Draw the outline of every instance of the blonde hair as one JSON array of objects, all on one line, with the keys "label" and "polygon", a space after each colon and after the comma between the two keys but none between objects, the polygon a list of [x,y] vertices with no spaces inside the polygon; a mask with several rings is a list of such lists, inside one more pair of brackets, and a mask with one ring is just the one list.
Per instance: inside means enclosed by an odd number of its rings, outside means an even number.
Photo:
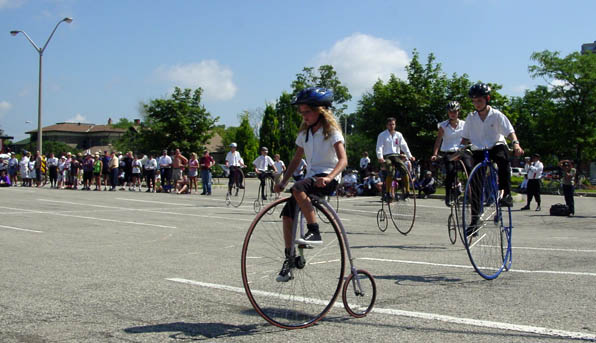
[{"label": "blonde hair", "polygon": [[[323,135],[325,140],[329,138],[331,132],[336,131],[342,133],[341,128],[335,119],[334,115],[330,109],[322,106],[315,106],[317,107],[310,106],[313,111],[319,113],[321,116],[320,120],[322,121]],[[308,130],[308,126],[303,120],[299,129],[299,133]]]},{"label": "blonde hair", "polygon": [[196,159],[197,159],[198,156],[197,153],[193,152],[192,155],[193,158]]}]

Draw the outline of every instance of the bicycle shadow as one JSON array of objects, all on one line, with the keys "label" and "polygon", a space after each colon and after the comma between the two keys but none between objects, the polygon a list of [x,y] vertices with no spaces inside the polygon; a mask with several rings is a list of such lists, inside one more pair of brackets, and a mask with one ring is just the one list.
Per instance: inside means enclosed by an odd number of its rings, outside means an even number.
[{"label": "bicycle shadow", "polygon": [[176,322],[170,323],[130,327],[122,330],[129,334],[164,333],[171,332],[170,339],[182,339],[203,340],[218,338],[235,337],[259,334],[264,332],[260,330],[264,328],[274,330],[276,329],[268,324],[232,325],[223,323],[203,322],[196,323]]},{"label": "bicycle shadow", "polygon": [[406,282],[421,283],[441,283],[445,284],[450,283],[461,283],[464,279],[454,277],[450,277],[439,275],[375,275],[375,279],[395,281],[396,285],[401,285]]}]

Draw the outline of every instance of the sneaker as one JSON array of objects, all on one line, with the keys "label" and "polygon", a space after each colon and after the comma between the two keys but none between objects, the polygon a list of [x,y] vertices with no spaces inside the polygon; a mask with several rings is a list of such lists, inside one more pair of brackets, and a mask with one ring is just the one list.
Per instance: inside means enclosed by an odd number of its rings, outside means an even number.
[{"label": "sneaker", "polygon": [[201,195],[206,195],[207,193],[206,192],[202,192],[202,193],[199,194]]},{"label": "sneaker", "polygon": [[245,189],[245,186],[241,185],[238,185],[238,188],[241,189]]},{"label": "sneaker", "polygon": [[541,211],[541,207],[539,206],[538,205],[535,211]]},{"label": "sneaker", "polygon": [[319,245],[323,243],[321,236],[319,231],[309,230],[303,238],[296,239],[296,243],[300,244],[304,244]]},{"label": "sneaker", "polygon": [[147,189],[146,192],[151,192],[151,189]]},{"label": "sneaker", "polygon": [[293,267],[293,258],[287,256],[283,263],[282,268],[278,275],[277,274],[276,281],[279,282],[287,282],[293,278],[291,271]]},{"label": "sneaker", "polygon": [[527,205],[525,206],[521,208],[520,207],[520,211],[530,210],[529,209],[531,208]]},{"label": "sneaker", "polygon": [[513,206],[513,200],[510,194],[506,194],[500,201],[500,205],[502,206],[511,207]]},{"label": "sneaker", "polygon": [[266,196],[262,196],[262,200],[266,201],[267,199],[267,197]]}]

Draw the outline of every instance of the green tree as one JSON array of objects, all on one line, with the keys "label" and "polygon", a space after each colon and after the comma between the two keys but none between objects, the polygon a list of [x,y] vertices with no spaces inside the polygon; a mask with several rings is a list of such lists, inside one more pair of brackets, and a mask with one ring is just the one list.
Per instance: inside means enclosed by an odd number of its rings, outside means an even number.
[{"label": "green tree", "polygon": [[145,119],[139,129],[138,136],[132,137],[137,151],[158,153],[164,149],[172,150],[177,148],[187,153],[201,151],[203,147],[213,135],[214,124],[218,121],[219,117],[213,118],[201,103],[201,97],[203,90],[199,88],[195,90],[187,89],[182,90],[177,86],[169,99],[154,99],[147,104],[143,104],[143,109],[145,113]]},{"label": "green tree", "polygon": [[274,106],[268,103],[265,109],[260,128],[259,133],[259,143],[261,147],[264,146],[268,147],[271,154],[279,153],[281,139],[279,123]]},{"label": "green tree", "polygon": [[276,103],[275,111],[279,126],[280,137],[278,154],[279,153],[282,160],[287,163],[293,158],[296,146],[295,142],[302,119],[295,106],[291,105],[292,95],[285,92],[284,91]]},{"label": "green tree", "polygon": [[252,163],[258,155],[259,146],[259,142],[250,123],[250,119],[249,112],[245,111],[240,115],[240,125],[235,131],[235,141],[238,145],[237,149],[244,160],[244,162],[251,170]]},{"label": "green tree", "polygon": [[546,51],[532,53],[531,59],[537,63],[528,67],[532,78],[542,77],[551,85],[550,89],[541,89],[543,93],[556,104],[556,112],[541,113],[539,118],[544,120],[557,130],[557,134],[549,137],[556,149],[554,150],[564,157],[572,156],[579,165],[583,161],[596,158],[596,54],[582,54],[575,52],[561,58],[559,52]]},{"label": "green tree", "polygon": [[309,87],[322,87],[333,90],[334,94],[334,98],[333,103],[336,116],[341,116],[347,108],[346,102],[352,99],[352,97],[347,87],[343,85],[337,76],[337,74],[332,65],[321,65],[315,72],[315,68],[311,67],[307,67],[303,68],[302,72],[296,75],[296,79],[292,82],[291,86],[293,90],[293,95],[295,95],[302,90]]}]

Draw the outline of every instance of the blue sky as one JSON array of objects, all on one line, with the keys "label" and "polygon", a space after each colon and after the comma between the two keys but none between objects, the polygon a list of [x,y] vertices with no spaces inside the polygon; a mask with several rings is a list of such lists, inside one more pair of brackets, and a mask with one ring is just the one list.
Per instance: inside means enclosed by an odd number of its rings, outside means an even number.
[{"label": "blue sky", "polygon": [[523,95],[524,90],[546,82],[540,79],[533,80],[527,72],[531,53],[547,49],[559,51],[564,55],[580,49],[581,44],[596,41],[596,33],[593,16],[596,11],[596,2],[591,0],[566,1],[542,0],[511,1],[507,0],[349,1],[235,1],[29,0],[0,0],[0,128],[17,139],[26,138],[24,132],[37,127],[38,55],[22,34],[14,37],[8,33],[12,30],[23,30],[41,47],[57,22],[67,16],[75,20],[70,24],[62,23],[45,51],[43,59],[43,126],[65,121],[105,123],[108,118],[139,118],[139,103],[168,96],[174,86],[205,89],[203,102],[209,112],[227,126],[237,125],[238,114],[245,110],[255,111],[278,98],[305,66],[334,65],[342,82],[348,86],[355,100],[349,108],[355,110],[355,101],[379,78],[386,80],[391,73],[402,76],[414,48],[419,51],[424,62],[429,53],[434,53],[447,75],[467,73],[471,79],[500,83],[506,95]]}]

